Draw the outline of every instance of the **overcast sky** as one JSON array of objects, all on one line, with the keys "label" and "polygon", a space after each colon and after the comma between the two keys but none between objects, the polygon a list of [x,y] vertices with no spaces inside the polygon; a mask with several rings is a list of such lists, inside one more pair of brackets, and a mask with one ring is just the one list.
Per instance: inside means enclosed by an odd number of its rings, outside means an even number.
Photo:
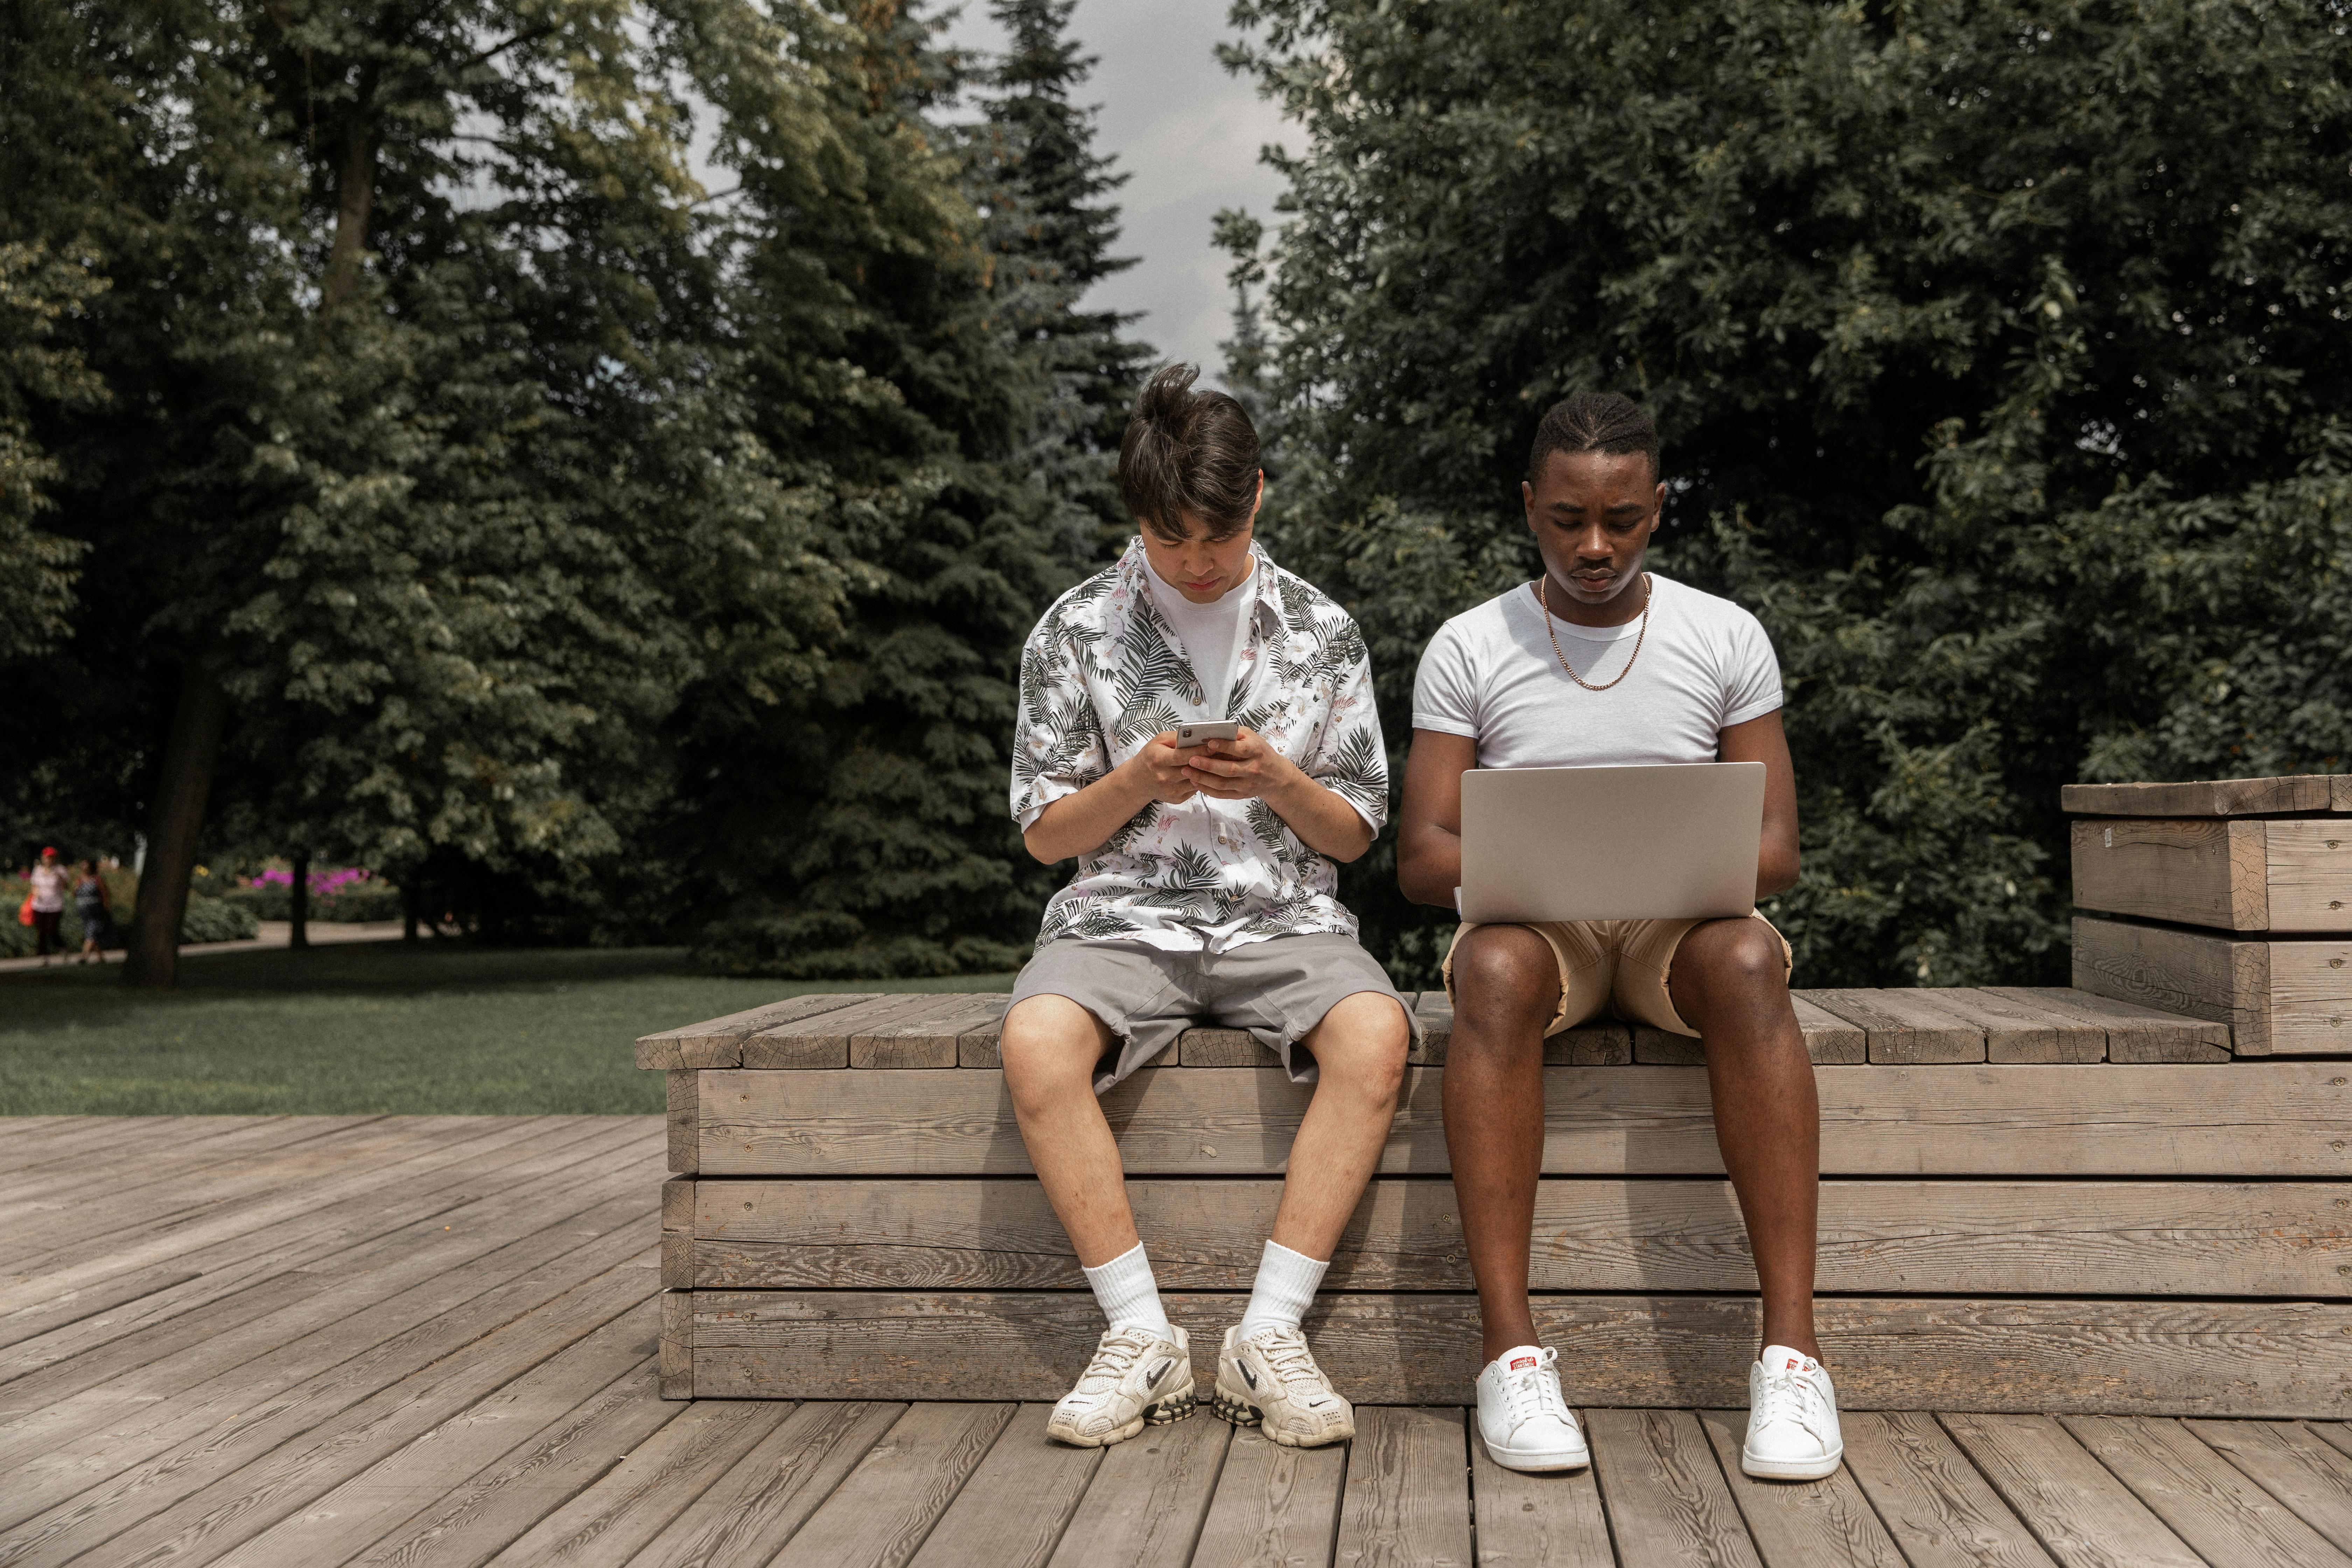
[{"label": "overcast sky", "polygon": [[[1262,144],[1285,142],[1285,121],[1246,79],[1229,76],[1213,57],[1213,46],[1231,34],[1225,23],[1227,0],[1079,0],[1072,29],[1086,51],[1100,58],[1077,101],[1099,106],[1097,145],[1131,176],[1116,198],[1123,210],[1119,254],[1139,258],[1139,264],[1097,289],[1088,306],[1144,313],[1130,330],[1167,357],[1190,360],[1214,374],[1222,360],[1215,344],[1229,334],[1231,294],[1224,277],[1229,262],[1210,245],[1211,216],[1223,206],[1244,207],[1271,226],[1282,180],[1257,160]],[[1003,36],[988,16],[985,0],[968,0],[946,35],[951,43],[996,51]]]}]

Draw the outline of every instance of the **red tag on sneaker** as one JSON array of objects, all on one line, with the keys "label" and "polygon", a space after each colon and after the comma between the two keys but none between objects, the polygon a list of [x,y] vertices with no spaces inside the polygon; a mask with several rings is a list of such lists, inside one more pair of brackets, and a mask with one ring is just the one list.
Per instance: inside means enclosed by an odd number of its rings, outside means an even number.
[{"label": "red tag on sneaker", "polygon": [[1528,1356],[1517,1358],[1511,1362],[1509,1370],[1515,1371],[1533,1367],[1538,1364],[1538,1357]]},{"label": "red tag on sneaker", "polygon": [[1786,1363],[1786,1370],[1803,1370],[1803,1363],[1801,1359],[1792,1358]]}]

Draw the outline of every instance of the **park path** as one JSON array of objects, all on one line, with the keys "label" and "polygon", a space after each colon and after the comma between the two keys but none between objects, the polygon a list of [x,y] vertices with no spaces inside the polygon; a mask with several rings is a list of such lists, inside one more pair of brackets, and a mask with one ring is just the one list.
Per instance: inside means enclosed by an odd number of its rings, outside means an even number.
[{"label": "park path", "polygon": [[[325,922],[313,921],[309,927],[310,943],[315,947],[357,942],[396,941],[402,936],[403,923],[397,921],[367,922]],[[179,951],[183,958],[196,956],[288,948],[290,944],[290,921],[261,921],[259,936],[252,940],[201,944],[184,944]],[[37,956],[0,961],[0,973],[38,969],[43,965]],[[110,950],[105,961],[119,965],[124,957],[120,950]]]}]

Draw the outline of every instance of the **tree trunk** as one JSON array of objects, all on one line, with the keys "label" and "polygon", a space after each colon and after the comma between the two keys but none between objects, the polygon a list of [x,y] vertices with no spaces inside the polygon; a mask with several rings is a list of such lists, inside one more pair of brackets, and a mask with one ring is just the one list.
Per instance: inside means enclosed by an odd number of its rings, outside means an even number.
[{"label": "tree trunk", "polygon": [[403,942],[415,944],[419,939],[419,895],[408,878],[404,877],[402,898],[404,924]]},{"label": "tree trunk", "polygon": [[310,857],[307,851],[294,856],[289,904],[289,949],[306,950],[310,945],[307,931],[310,914],[310,894],[309,882]]},{"label": "tree trunk", "polygon": [[186,664],[152,802],[145,868],[142,877],[125,964],[124,984],[150,988],[168,988],[174,984],[179,937],[186,909],[210,783],[226,718],[226,695],[209,671],[193,658]]},{"label": "tree trunk", "polygon": [[341,157],[337,173],[337,219],[322,287],[322,310],[331,310],[352,294],[360,281],[371,229],[376,153],[372,119],[373,72],[362,73],[359,100],[343,122]]}]

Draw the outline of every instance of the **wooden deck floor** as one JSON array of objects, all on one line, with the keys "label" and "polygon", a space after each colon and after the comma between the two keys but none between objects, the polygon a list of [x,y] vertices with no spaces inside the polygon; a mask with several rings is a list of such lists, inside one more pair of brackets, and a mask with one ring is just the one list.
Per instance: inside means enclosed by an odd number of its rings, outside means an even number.
[{"label": "wooden deck floor", "polygon": [[1738,1474],[1738,1413],[1591,1410],[1596,1469],[1576,1478],[1518,1478],[1487,1464],[1456,1408],[1367,1408],[1348,1448],[1296,1454],[1202,1414],[1106,1452],[1048,1445],[1040,1405],[664,1402],[656,1396],[657,1200],[666,1137],[660,1118],[58,1118],[0,1122],[0,1564],[382,1564],[936,1565],[1538,1564],[2004,1566],[2352,1564],[2352,1431],[2340,1424],[1851,1413],[1847,1470],[1816,1487],[1762,1486]]}]

